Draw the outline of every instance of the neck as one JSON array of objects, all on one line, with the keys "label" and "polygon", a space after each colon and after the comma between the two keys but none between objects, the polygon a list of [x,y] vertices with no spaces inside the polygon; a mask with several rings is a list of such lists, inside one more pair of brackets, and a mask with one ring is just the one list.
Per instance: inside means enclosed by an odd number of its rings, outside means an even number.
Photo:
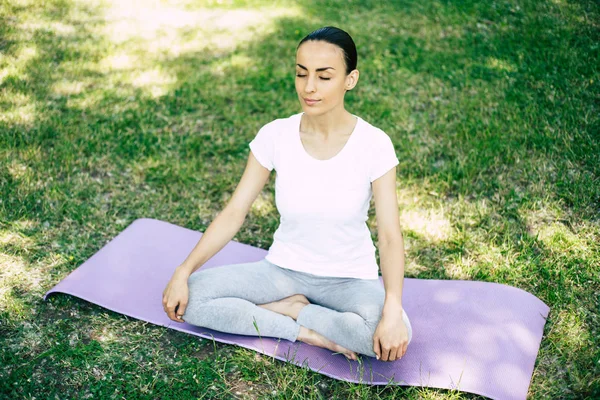
[{"label": "neck", "polygon": [[305,113],[303,115],[300,130],[306,133],[313,134],[317,134],[326,138],[331,135],[339,134],[344,132],[346,127],[354,118],[349,112],[344,109],[343,104],[339,107],[331,110],[325,114],[312,116]]}]

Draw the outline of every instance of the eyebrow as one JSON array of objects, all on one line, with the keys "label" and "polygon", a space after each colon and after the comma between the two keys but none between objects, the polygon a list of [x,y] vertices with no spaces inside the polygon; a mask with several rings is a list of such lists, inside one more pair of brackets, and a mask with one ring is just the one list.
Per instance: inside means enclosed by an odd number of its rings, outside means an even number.
[{"label": "eyebrow", "polygon": [[[328,69],[334,69],[335,71],[335,68],[331,67],[324,67],[322,68],[317,68],[316,71],[318,72],[320,71],[324,71]],[[300,64],[297,64],[297,66],[303,69],[308,71],[308,69],[304,66]]]}]

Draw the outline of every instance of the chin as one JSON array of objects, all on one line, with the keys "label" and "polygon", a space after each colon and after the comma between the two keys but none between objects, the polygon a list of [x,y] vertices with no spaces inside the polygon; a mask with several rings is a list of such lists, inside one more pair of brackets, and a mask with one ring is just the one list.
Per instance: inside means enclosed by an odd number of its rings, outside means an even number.
[{"label": "chin", "polygon": [[314,115],[314,116],[323,114],[329,110],[325,110],[320,107],[317,108],[315,107],[306,106],[305,104],[301,104],[303,112],[306,114],[310,115]]}]

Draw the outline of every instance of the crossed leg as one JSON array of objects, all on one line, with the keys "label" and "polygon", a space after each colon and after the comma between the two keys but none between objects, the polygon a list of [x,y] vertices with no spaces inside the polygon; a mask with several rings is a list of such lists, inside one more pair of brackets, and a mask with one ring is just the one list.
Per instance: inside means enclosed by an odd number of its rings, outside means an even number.
[{"label": "crossed leg", "polygon": [[357,358],[355,353],[333,342],[314,330],[300,325],[296,320],[301,310],[309,303],[307,298],[300,294],[306,289],[278,267],[263,260],[255,263],[238,264],[201,270],[191,275],[188,281],[189,295],[188,304],[182,319],[191,324],[229,333],[247,335],[283,338],[293,342],[298,340],[344,354],[347,358]]},{"label": "crossed leg", "polygon": [[[300,294],[296,294],[281,300],[265,304],[258,305],[258,306],[286,316],[288,316],[297,321],[298,316],[301,310],[310,303],[304,295]],[[328,339],[319,333],[313,330],[300,325],[300,329],[297,339],[303,342],[320,347],[326,348],[335,352],[344,354],[349,359],[354,360],[358,359],[356,353],[343,347]]]}]

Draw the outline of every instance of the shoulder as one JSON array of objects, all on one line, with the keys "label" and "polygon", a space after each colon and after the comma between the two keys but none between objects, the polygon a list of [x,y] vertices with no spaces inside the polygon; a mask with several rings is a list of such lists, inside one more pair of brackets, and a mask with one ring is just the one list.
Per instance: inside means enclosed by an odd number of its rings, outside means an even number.
[{"label": "shoulder", "polygon": [[294,114],[288,117],[280,118],[271,121],[265,124],[260,128],[259,132],[263,132],[271,136],[277,136],[283,133],[292,129],[295,123],[299,123],[299,119],[302,114]]},{"label": "shoulder", "polygon": [[384,147],[392,145],[393,147],[392,141],[389,135],[384,131],[380,128],[363,119],[359,117],[362,124],[362,133],[361,137],[364,142],[365,148],[374,149],[379,149],[383,146]]},{"label": "shoulder", "polygon": [[369,123],[365,123],[362,137],[364,142],[361,147],[364,149],[364,156],[367,162],[369,181],[373,182],[399,163],[392,140],[388,134],[381,129]]}]

